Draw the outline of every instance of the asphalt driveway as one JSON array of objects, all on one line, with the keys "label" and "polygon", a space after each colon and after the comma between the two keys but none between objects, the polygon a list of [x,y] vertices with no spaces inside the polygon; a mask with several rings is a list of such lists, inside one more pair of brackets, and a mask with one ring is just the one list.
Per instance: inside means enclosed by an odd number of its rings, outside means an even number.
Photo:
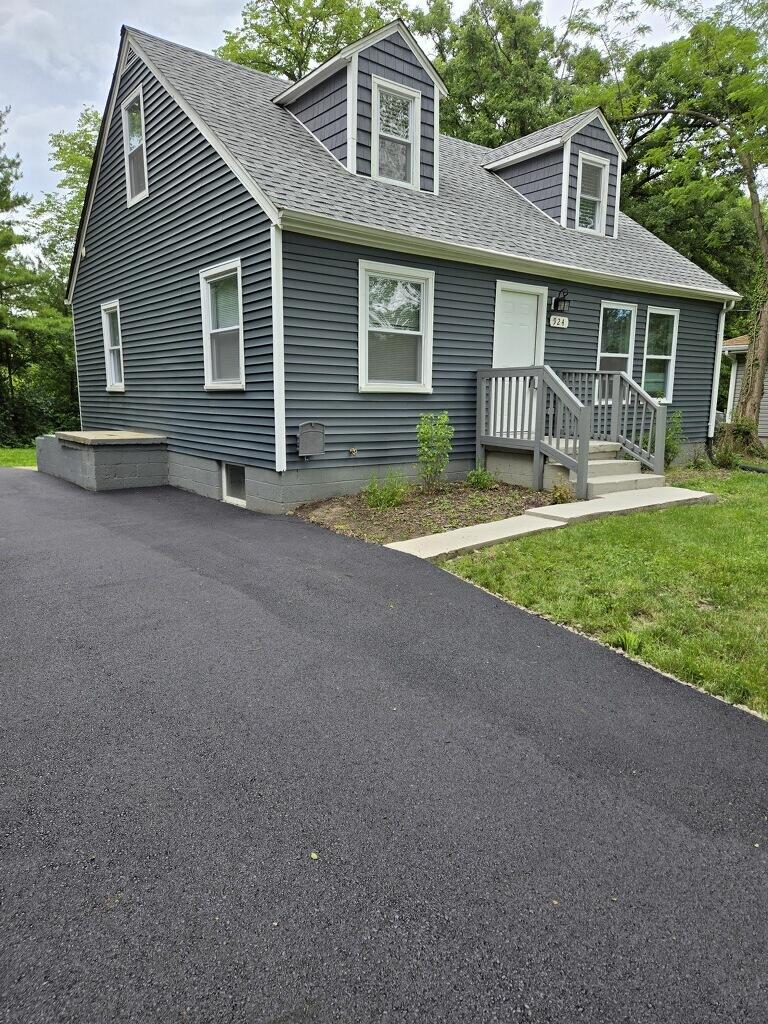
[{"label": "asphalt driveway", "polygon": [[295,1024],[310,1022],[501,1022],[764,1023],[768,1018],[768,725],[499,601],[427,564],[287,518],[265,517],[168,489],[93,495],[33,472],[0,472],[0,835],[0,1020],[17,1024],[140,1022]]}]

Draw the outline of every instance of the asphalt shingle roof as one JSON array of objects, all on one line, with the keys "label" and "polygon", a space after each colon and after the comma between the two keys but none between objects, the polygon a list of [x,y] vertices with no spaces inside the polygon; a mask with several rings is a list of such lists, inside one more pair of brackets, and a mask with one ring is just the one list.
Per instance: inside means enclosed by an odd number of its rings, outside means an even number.
[{"label": "asphalt shingle roof", "polygon": [[318,216],[369,228],[393,231],[427,240],[473,247],[521,259],[531,259],[605,275],[710,292],[727,298],[736,294],[622,213],[617,238],[594,236],[561,227],[481,164],[496,151],[445,136],[440,137],[440,195],[406,189],[349,173],[290,112],[272,101],[286,86],[282,80],[130,28],[129,36],[168,82],[207,125],[279,210]]},{"label": "asphalt shingle roof", "polygon": [[559,141],[571,129],[584,120],[587,114],[599,112],[597,107],[587,111],[583,111],[564,120],[547,126],[539,130],[489,151],[489,155],[483,161],[484,165],[514,156],[539,146]]}]

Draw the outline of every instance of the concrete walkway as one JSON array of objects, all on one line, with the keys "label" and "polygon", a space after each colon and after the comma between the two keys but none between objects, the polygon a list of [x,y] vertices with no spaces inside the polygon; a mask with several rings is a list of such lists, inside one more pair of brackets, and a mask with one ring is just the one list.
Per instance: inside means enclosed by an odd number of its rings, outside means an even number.
[{"label": "concrete walkway", "polygon": [[447,557],[519,537],[610,515],[667,508],[674,506],[716,502],[716,497],[709,493],[674,487],[660,487],[616,493],[584,501],[540,507],[514,517],[389,544],[389,548],[424,559]]}]

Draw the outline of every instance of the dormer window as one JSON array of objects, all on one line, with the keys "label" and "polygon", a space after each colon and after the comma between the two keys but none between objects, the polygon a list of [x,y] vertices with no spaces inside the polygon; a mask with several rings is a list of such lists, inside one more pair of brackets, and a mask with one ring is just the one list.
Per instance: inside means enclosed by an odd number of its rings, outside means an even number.
[{"label": "dormer window", "polygon": [[140,86],[122,104],[123,137],[127,194],[127,201],[130,206],[148,196],[148,186],[145,139],[143,94]]},{"label": "dormer window", "polygon": [[384,181],[419,189],[420,147],[420,92],[395,83],[379,79],[374,76],[372,80],[373,106],[372,161],[372,176]]},{"label": "dormer window", "polygon": [[601,234],[605,234],[609,161],[580,153],[578,168],[577,199],[577,210],[576,225],[581,230]]}]

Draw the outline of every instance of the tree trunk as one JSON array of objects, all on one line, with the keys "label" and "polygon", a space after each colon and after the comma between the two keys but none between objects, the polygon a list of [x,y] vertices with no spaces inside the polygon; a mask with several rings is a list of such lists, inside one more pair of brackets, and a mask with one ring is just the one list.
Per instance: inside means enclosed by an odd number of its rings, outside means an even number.
[{"label": "tree trunk", "polygon": [[749,154],[741,154],[740,159],[749,195],[752,216],[756,231],[762,259],[762,279],[755,327],[752,332],[746,358],[745,372],[737,405],[737,415],[741,418],[753,420],[757,423],[764,393],[766,371],[768,367],[768,232],[765,224],[754,165]]}]

